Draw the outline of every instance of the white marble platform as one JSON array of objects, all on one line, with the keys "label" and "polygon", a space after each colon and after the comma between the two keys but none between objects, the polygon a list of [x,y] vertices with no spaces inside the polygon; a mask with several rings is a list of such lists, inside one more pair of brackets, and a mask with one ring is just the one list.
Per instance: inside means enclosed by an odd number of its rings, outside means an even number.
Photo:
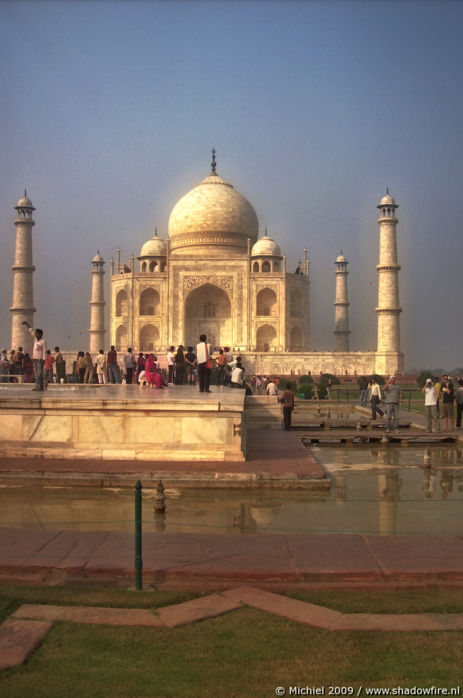
[{"label": "white marble platform", "polygon": [[0,455],[11,457],[31,456],[57,458],[81,458],[168,461],[204,461],[245,460],[246,436],[243,418],[244,404],[244,391],[212,386],[211,393],[200,393],[197,387],[173,386],[166,389],[143,389],[135,385],[50,385],[44,393],[33,392],[31,384],[0,384]]}]

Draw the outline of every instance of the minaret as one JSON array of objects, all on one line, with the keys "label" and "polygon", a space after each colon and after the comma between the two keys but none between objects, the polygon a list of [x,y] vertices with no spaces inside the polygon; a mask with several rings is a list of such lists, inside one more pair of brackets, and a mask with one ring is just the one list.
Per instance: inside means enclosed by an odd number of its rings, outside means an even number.
[{"label": "minaret", "polygon": [[378,334],[376,361],[376,372],[383,374],[403,371],[404,358],[400,351],[400,333],[399,318],[401,311],[399,300],[398,273],[400,269],[398,262],[396,234],[396,226],[398,222],[396,215],[397,205],[388,190],[377,207],[381,213],[378,221],[380,228],[379,261],[377,268],[379,276],[378,283],[378,305],[376,309],[377,314]]},{"label": "minaret", "polygon": [[104,287],[103,283],[104,271],[103,266],[105,263],[99,251],[92,261],[92,292],[90,304],[91,308],[90,331],[90,352],[95,355],[100,349],[104,349],[104,337],[105,333],[104,324]]},{"label": "minaret", "polygon": [[10,310],[12,314],[12,332],[11,347],[15,349],[22,346],[26,353],[32,350],[33,340],[26,326],[21,323],[25,320],[34,328],[33,281],[33,273],[35,269],[32,263],[32,229],[35,224],[32,218],[32,213],[35,209],[25,190],[24,197],[20,199],[15,207],[17,214],[15,225],[17,230],[16,237],[15,259],[12,268],[14,274],[13,291],[13,301]]},{"label": "minaret", "polygon": [[348,292],[347,283],[348,271],[347,269],[348,261],[343,255],[341,249],[341,253],[337,258],[335,263],[336,267],[335,275],[336,279],[335,305],[335,352],[349,352],[349,338],[350,332],[349,327],[348,308],[350,304],[348,300]]}]

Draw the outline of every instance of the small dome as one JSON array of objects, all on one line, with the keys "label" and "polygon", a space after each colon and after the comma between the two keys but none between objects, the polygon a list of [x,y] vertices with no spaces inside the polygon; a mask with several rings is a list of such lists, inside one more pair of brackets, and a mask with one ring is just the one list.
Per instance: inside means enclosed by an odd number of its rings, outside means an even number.
[{"label": "small dome", "polygon": [[93,257],[92,262],[103,263],[104,263],[103,257],[101,256],[99,252]]},{"label": "small dome", "polygon": [[15,208],[20,208],[25,207],[34,209],[32,202],[27,196],[27,193],[25,189],[24,193],[24,197],[21,198],[18,202]]},{"label": "small dome", "polygon": [[336,262],[337,263],[347,263],[347,260],[345,256],[342,253],[337,257]]},{"label": "small dome", "polygon": [[151,257],[166,256],[166,242],[158,237],[156,229],[155,235],[142,246],[139,258],[149,256]]},{"label": "small dome", "polygon": [[393,197],[390,195],[388,191],[387,190],[387,194],[384,196],[383,197],[380,202],[380,206],[389,205],[395,205],[395,201]]},{"label": "small dome", "polygon": [[281,256],[281,251],[278,245],[272,238],[267,235],[267,231],[265,231],[265,235],[255,243],[252,249],[251,256]]}]

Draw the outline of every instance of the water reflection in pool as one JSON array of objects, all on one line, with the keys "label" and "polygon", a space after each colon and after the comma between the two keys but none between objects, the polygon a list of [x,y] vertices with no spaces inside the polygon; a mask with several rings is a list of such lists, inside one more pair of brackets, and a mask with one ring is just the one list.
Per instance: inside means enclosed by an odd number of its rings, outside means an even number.
[{"label": "water reflection in pool", "polygon": [[[409,448],[389,446],[385,447],[326,447],[311,450],[324,465],[332,481],[331,490],[322,492],[279,489],[167,489],[167,512],[165,517],[154,517],[153,512],[154,490],[144,490],[143,518],[145,531],[165,531],[169,533],[235,533],[239,534],[278,533],[352,533],[388,535],[414,533],[459,534],[463,532],[462,516],[463,494],[463,462],[461,449],[453,447]],[[0,489],[0,526],[7,527],[89,530],[133,530],[133,491],[125,489],[8,487]]]}]

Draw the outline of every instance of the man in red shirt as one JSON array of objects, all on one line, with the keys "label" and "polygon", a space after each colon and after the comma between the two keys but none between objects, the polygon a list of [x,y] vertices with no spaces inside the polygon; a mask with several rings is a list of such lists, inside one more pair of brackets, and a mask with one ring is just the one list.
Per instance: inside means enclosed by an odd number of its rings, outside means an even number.
[{"label": "man in red shirt", "polygon": [[108,377],[111,384],[119,383],[119,369],[117,361],[117,353],[114,346],[112,344],[110,351],[108,351],[107,357]]}]

